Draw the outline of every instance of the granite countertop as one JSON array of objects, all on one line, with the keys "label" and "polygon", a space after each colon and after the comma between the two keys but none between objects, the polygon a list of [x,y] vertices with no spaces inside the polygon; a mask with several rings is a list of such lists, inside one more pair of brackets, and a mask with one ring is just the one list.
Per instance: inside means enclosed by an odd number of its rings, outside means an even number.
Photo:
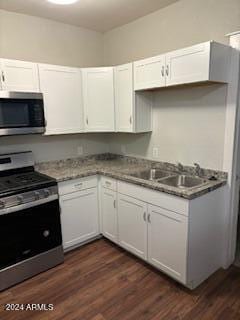
[{"label": "granite countertop", "polygon": [[[131,175],[150,168],[155,168],[170,172],[169,175],[179,174],[176,165],[170,163],[153,161],[131,157],[109,154],[102,154],[98,155],[63,160],[40,163],[35,166],[36,170],[42,173],[52,177],[58,182],[99,174],[152,189],[188,199],[193,199],[216,189],[226,184],[227,178],[227,174],[224,172],[206,169],[202,169],[202,177],[208,181],[202,186],[190,188],[181,188],[169,186],[159,183],[161,182],[141,179]],[[194,167],[184,166],[182,173],[188,175],[194,175]],[[213,176],[217,178],[215,181],[207,180]]]}]

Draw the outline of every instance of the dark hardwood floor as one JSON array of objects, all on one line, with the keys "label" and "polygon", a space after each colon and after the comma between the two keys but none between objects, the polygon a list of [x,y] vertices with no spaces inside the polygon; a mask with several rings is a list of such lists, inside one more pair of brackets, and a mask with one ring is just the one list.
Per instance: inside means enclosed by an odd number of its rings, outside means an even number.
[{"label": "dark hardwood floor", "polygon": [[[5,291],[0,294],[0,320],[37,320],[41,319],[56,320],[169,320],[240,320],[240,269],[233,267],[226,271],[220,270],[201,286],[192,292],[183,287],[141,261],[105,240],[98,240],[66,255],[65,263]],[[38,303],[45,304],[54,304],[54,311],[4,311],[5,303],[26,304]]]}]

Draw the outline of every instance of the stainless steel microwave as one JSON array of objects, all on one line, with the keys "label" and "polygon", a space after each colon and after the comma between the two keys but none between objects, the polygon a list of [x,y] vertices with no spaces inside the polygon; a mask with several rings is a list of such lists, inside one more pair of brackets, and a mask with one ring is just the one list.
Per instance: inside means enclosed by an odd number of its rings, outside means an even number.
[{"label": "stainless steel microwave", "polygon": [[45,130],[45,121],[44,114],[43,95],[39,93],[11,92],[7,91],[0,91],[0,136],[7,135],[28,134],[39,133],[43,133]]}]

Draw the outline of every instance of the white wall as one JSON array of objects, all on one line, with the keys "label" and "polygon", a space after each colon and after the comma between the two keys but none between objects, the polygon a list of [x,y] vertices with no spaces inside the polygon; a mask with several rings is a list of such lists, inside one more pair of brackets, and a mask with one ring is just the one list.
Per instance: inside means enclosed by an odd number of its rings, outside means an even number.
[{"label": "white wall", "polygon": [[210,40],[214,40],[225,43],[228,41],[224,34],[234,31],[239,30],[240,24],[240,0],[180,0],[166,7],[126,25],[112,30],[104,34],[104,55],[106,64],[119,64],[155,55],[198,43]]},{"label": "white wall", "polygon": [[[72,66],[98,66],[103,64],[103,35],[97,32],[64,24],[45,19],[0,10],[0,57],[7,58]],[[36,161],[43,161],[68,158],[77,156],[77,146],[83,146],[84,155],[105,152],[109,149],[103,134],[95,135],[80,134],[76,135],[65,135],[46,137],[38,135],[3,137],[0,138],[0,153],[29,150],[33,150]]]}]

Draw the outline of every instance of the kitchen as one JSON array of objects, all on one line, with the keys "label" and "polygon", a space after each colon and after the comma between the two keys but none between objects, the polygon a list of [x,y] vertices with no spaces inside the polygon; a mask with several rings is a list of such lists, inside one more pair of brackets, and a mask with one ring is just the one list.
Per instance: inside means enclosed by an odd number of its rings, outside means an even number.
[{"label": "kitchen", "polygon": [[[1,317],[8,319],[62,318],[103,319],[170,319],[175,317],[194,318],[199,307],[204,319],[217,319],[226,312],[224,302],[215,314],[210,300],[207,308],[192,304],[191,300],[196,294],[206,301],[209,292],[217,286],[215,299],[223,293],[227,303],[229,293],[221,291],[221,283],[232,288],[237,303],[239,269],[234,266],[237,228],[237,184],[234,178],[238,171],[237,160],[238,132],[237,119],[239,68],[239,33],[228,34],[239,29],[239,2],[232,0],[228,3],[205,0],[205,5],[194,0],[166,1],[143,1],[139,8],[132,7],[125,1],[119,1],[123,15],[117,16],[119,8],[106,2],[101,4],[102,14],[97,4],[85,8],[87,1],[80,0],[73,4],[61,6],[45,1],[35,5],[28,1],[0,1],[0,16],[1,106],[2,112],[0,146],[1,198],[2,234],[3,257],[0,280]],[[6,304],[53,304],[53,311],[4,310]],[[174,303],[176,289],[180,297],[176,314],[170,310]],[[231,307],[232,319],[238,319],[239,313]],[[11,227],[13,215],[17,218],[14,224],[23,228]],[[196,14],[201,17],[196,31]],[[119,304],[115,311],[111,303]],[[184,302],[187,311],[180,310]],[[235,285],[231,284],[231,278],[236,279]],[[186,19],[187,11],[192,14]],[[209,10],[212,5],[216,12]],[[174,25],[168,20],[175,19]],[[167,27],[169,35],[164,35]],[[26,119],[31,123],[25,126]],[[165,301],[170,307],[165,308]]]}]

